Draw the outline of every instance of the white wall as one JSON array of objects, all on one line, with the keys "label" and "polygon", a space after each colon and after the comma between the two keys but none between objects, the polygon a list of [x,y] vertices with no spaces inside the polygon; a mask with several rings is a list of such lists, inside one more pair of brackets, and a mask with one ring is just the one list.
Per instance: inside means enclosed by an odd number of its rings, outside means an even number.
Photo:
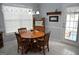
[{"label": "white wall", "polygon": [[[63,38],[62,34],[63,36],[62,30],[63,32],[62,28],[63,30],[62,23],[63,25],[63,20],[61,19],[62,15],[59,15],[59,19],[58,22],[49,22],[49,16],[45,13],[53,11],[51,12],[53,12],[57,9],[59,10],[57,11],[62,11],[62,4],[58,3],[59,4],[51,3],[47,3],[43,4],[40,4],[40,14],[41,12],[40,17],[45,17],[46,19],[46,24],[45,22],[46,26],[46,31],[51,31],[52,32],[51,35],[51,40],[56,39],[54,40],[59,40],[63,39]],[[60,36],[60,34],[61,34],[61,35]]]},{"label": "white wall", "polygon": [[[41,3],[40,6],[40,14],[41,12],[40,17],[45,17],[46,19],[46,29],[47,31],[51,31],[52,32],[51,35],[50,40],[54,40],[64,42],[71,44],[77,45],[78,47],[79,43],[79,35],[78,38],[78,42],[74,42],[70,41],[64,39],[65,26],[66,20],[66,8],[68,7],[79,6],[79,4],[77,3],[69,3],[71,4],[67,3]],[[46,15],[46,13],[51,11],[55,11],[55,9],[59,9],[57,10],[62,12],[62,15],[59,16],[59,21],[57,22],[49,22],[49,16]]]}]

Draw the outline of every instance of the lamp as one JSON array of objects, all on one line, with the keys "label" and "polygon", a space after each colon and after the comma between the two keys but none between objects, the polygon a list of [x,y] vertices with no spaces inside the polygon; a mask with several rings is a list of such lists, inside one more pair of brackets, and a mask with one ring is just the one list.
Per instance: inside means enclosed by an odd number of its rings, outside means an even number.
[{"label": "lamp", "polygon": [[39,19],[39,14],[41,13],[37,10],[38,11],[33,11],[33,16],[38,19]]},{"label": "lamp", "polygon": [[31,14],[32,14],[31,10],[29,10],[28,13]]},{"label": "lamp", "polygon": [[35,15],[36,14],[40,14],[39,11],[36,11]]}]

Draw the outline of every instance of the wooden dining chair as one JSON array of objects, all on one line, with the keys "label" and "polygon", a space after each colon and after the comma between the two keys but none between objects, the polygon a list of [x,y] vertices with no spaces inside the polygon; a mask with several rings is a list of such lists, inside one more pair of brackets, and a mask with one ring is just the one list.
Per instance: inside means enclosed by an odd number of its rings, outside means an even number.
[{"label": "wooden dining chair", "polygon": [[18,31],[20,33],[27,32],[27,28],[19,28]]},{"label": "wooden dining chair", "polygon": [[20,50],[21,54],[24,54],[29,51],[28,50],[30,47],[30,41],[27,39],[25,39],[25,40],[21,38],[19,34],[15,32],[16,37],[18,45],[18,50],[17,48],[18,54]]},{"label": "wooden dining chair", "polygon": [[48,52],[49,50],[49,43],[50,33],[52,32],[49,32],[45,34],[45,45],[47,46]]},{"label": "wooden dining chair", "polygon": [[46,33],[44,37],[40,37],[38,40],[38,44],[39,50],[40,48],[43,52],[45,56],[45,49],[47,48],[49,52],[49,42],[50,32],[48,33]]}]

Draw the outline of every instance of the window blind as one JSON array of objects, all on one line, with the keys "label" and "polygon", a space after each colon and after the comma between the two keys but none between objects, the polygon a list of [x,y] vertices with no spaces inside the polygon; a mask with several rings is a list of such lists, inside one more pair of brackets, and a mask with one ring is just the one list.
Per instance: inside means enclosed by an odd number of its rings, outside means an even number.
[{"label": "window blind", "polygon": [[31,14],[28,13],[33,11],[31,10],[33,9],[19,7],[9,6],[4,6],[3,4],[2,9],[4,17],[4,20],[6,33],[15,32],[16,32],[18,28],[22,27],[26,27],[28,29],[26,30],[31,30],[33,26],[32,16],[32,12]]}]

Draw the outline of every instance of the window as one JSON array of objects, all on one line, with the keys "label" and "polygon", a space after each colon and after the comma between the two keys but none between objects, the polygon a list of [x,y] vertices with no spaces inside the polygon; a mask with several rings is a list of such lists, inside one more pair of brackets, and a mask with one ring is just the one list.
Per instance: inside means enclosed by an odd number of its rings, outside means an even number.
[{"label": "window", "polygon": [[65,35],[65,39],[72,40],[72,41],[76,41],[77,39],[77,32],[78,22],[78,18],[79,14],[77,13],[71,13],[67,14],[66,24]]},{"label": "window", "polygon": [[11,6],[7,6],[3,5],[2,8],[2,9],[4,16],[4,21],[5,25],[6,33],[15,32],[16,32],[18,28],[22,27],[26,27],[28,31],[29,30],[32,29],[33,25],[32,17],[32,13],[30,14],[28,13],[33,11],[32,10],[32,9],[27,8],[15,7]]}]

